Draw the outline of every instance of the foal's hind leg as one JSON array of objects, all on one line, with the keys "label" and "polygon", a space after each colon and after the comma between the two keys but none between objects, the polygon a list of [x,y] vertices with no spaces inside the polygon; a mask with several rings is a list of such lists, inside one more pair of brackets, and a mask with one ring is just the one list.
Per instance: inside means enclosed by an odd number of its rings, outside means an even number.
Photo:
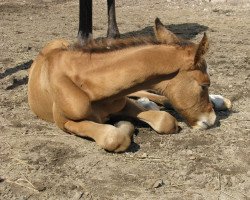
[{"label": "foal's hind leg", "polygon": [[91,104],[88,97],[85,92],[80,89],[69,79],[65,77],[61,79],[59,83],[54,83],[52,88],[54,91],[55,96],[54,97],[55,101],[53,105],[53,117],[56,124],[63,130],[74,134],[80,136],[88,137],[94,139],[98,145],[107,150],[112,151],[118,152],[125,151],[129,146],[131,142],[131,135],[133,134],[134,128],[132,124],[128,122],[119,122],[116,127],[111,125],[95,123],[95,122],[89,120],[89,119],[98,121],[98,116],[92,111]]},{"label": "foal's hind leg", "polygon": [[130,145],[131,141],[131,137],[134,131],[134,126],[129,122],[122,121],[117,124],[116,127],[111,125],[105,124],[101,124],[90,121],[84,121],[78,122],[70,121],[70,120],[66,122],[64,126],[67,131],[76,135],[84,137],[88,137],[94,139],[98,145],[104,149],[109,151],[120,152],[125,151]]},{"label": "foal's hind leg", "polygon": [[[134,126],[129,122],[121,121],[115,126],[110,125],[106,124],[101,124],[86,120],[79,121],[75,121],[68,119],[62,114],[62,110],[56,106],[54,106],[54,119],[58,126],[67,132],[83,137],[88,137],[93,139],[98,145],[104,149],[109,151],[120,152],[124,151],[130,146],[131,140],[132,135],[134,131]],[[69,114],[76,117],[79,114],[73,112]]]},{"label": "foal's hind leg", "polygon": [[161,134],[165,134],[174,133],[178,132],[178,123],[174,117],[168,113],[163,111],[150,110],[146,110],[142,107],[138,105],[134,102],[132,100],[128,99],[126,105],[122,111],[117,114],[119,115],[123,115],[136,118],[147,123],[148,124],[157,132]]}]

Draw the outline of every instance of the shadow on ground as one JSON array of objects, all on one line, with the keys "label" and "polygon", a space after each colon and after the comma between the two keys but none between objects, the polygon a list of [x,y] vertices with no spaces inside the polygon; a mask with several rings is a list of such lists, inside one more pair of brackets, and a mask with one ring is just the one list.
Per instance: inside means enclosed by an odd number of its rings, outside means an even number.
[{"label": "shadow on ground", "polygon": [[33,62],[33,60],[30,60],[26,62],[16,66],[15,67],[6,69],[3,73],[0,73],[0,79],[2,79],[15,73],[21,70],[25,70],[29,69],[31,65]]},{"label": "shadow on ground", "polygon": [[[204,32],[204,31],[208,30],[208,27],[197,23],[184,23],[182,24],[173,24],[165,26],[166,28],[174,33],[179,37],[189,40],[194,38],[195,37],[200,33]],[[121,35],[122,38],[131,37],[136,37],[144,35],[154,35],[153,30],[153,26],[149,26],[137,31],[128,32]]]},{"label": "shadow on ground", "polygon": [[[8,76],[10,76],[22,70],[26,70],[30,68],[30,67],[33,62],[33,60],[29,60],[29,61],[16,66],[15,67],[6,69],[3,73],[0,73],[0,80],[6,78]],[[14,89],[19,86],[24,85],[26,85],[28,82],[28,76],[25,77],[20,79],[14,78],[12,84],[6,87],[6,90],[10,90]]]}]

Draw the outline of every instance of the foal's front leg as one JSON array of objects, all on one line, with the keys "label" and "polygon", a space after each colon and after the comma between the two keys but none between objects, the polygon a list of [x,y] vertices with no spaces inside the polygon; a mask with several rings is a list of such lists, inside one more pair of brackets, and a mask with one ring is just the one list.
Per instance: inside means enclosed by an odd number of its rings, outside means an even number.
[{"label": "foal's front leg", "polygon": [[164,111],[151,110],[147,110],[137,104],[130,99],[127,99],[127,101],[126,105],[122,111],[117,114],[119,115],[123,115],[131,117],[137,118],[140,120],[145,122],[151,126],[154,130],[160,134],[166,134],[177,133],[178,131],[178,123],[174,117],[168,113]]},{"label": "foal's front leg", "polygon": [[142,91],[135,92],[128,95],[128,97],[132,97],[141,98],[145,97],[149,99],[149,100],[154,102],[160,105],[164,105],[169,103],[169,102],[168,98],[162,95],[160,95],[146,91],[147,90],[140,90]]},{"label": "foal's front leg", "polygon": [[[155,94],[144,90],[143,91],[139,91],[128,95],[130,97],[135,97],[140,98],[145,97],[154,102],[160,105],[167,106],[165,105],[170,105],[168,98],[162,95]],[[230,110],[232,107],[232,102],[228,99],[220,95],[209,94],[209,98],[213,105],[214,109],[214,110],[219,111],[226,110]]]},{"label": "foal's front leg", "polygon": [[211,94],[210,93],[209,98],[213,105],[214,109],[215,110],[217,111],[228,110],[232,109],[232,102],[228,99],[220,95],[217,95]]}]

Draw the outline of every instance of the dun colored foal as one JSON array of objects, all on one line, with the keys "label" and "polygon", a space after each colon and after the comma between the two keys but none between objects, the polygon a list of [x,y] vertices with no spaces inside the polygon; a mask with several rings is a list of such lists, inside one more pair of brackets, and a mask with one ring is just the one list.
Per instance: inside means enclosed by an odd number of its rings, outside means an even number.
[{"label": "dun colored foal", "polygon": [[94,139],[98,145],[107,150],[117,152],[125,151],[129,147],[134,128],[130,122],[122,121],[113,126],[105,123],[111,115],[120,115],[134,117],[147,123],[157,132],[161,134],[175,133],[178,129],[178,124],[175,118],[166,112],[146,109],[129,99],[126,95],[145,89],[151,89],[167,98],[171,104],[186,120],[189,125],[197,128],[208,128],[215,123],[216,117],[211,101],[209,100],[208,89],[210,85],[210,80],[207,70],[207,65],[204,57],[208,47],[208,40],[205,34],[199,44],[195,44],[189,41],[182,40],[164,27],[158,18],[155,22],[155,32],[157,40],[153,38],[131,39],[118,39],[110,43],[96,42],[85,46],[73,47],[65,40],[52,41],[43,48],[33,63],[29,74],[28,93],[28,100],[32,111],[40,118],[48,121],[55,122],[58,127],[67,132],[77,135]]}]

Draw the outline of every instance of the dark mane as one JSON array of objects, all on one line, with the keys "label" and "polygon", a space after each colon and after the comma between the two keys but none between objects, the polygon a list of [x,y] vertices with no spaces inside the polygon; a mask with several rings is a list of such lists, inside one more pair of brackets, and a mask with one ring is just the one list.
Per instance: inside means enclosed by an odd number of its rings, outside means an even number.
[{"label": "dark mane", "polygon": [[170,44],[164,43],[156,40],[156,38],[152,36],[146,36],[148,37],[143,36],[145,37],[132,37],[120,39],[107,39],[109,38],[95,39],[91,40],[86,44],[82,44],[79,41],[71,46],[70,47],[71,50],[74,50],[91,53],[99,53],[110,52],[128,48],[131,47],[141,46],[148,45],[158,45],[162,44],[173,45],[177,45],[181,47],[185,47],[190,45],[194,43],[191,42],[186,40],[180,40],[182,41],[178,43]]}]

